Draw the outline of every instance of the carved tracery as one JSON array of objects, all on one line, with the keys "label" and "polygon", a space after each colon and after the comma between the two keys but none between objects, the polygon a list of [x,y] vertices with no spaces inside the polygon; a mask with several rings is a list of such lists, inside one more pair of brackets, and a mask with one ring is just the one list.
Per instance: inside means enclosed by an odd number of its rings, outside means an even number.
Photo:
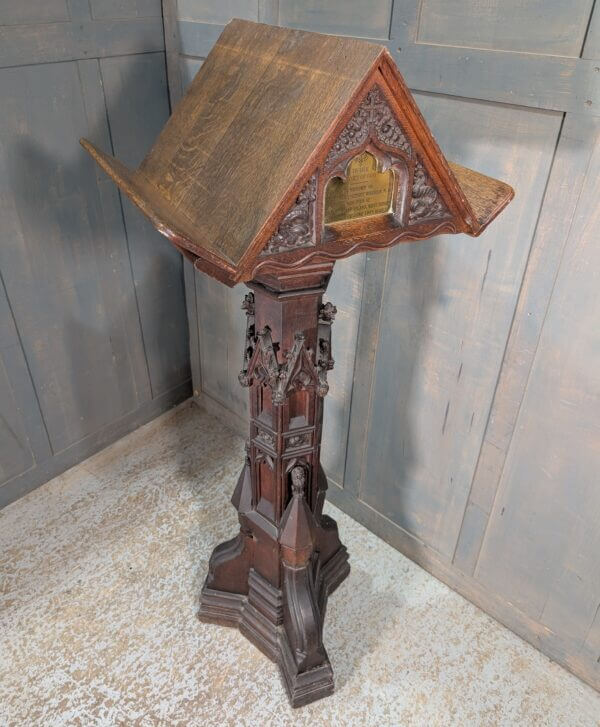
[{"label": "carved tracery", "polygon": [[[277,353],[279,346],[272,340],[270,327],[266,326],[263,330],[255,333],[254,312],[254,296],[250,292],[245,298],[242,307],[247,313],[246,339],[243,360],[243,367],[238,377],[242,386],[250,386],[255,379],[270,387],[272,394],[272,400],[275,405],[283,404],[291,390],[314,386],[318,395],[323,397],[328,393],[327,372],[333,368],[335,362],[331,356],[331,326],[337,311],[336,307],[329,302],[320,306],[318,324],[318,350],[315,356],[313,351],[305,345],[305,335],[301,331],[295,334],[293,347],[284,354],[284,363],[279,363]],[[301,443],[289,443],[298,447]]]},{"label": "carved tracery", "polygon": [[316,245],[315,231],[314,206],[316,198],[317,180],[316,173],[309,180],[298,196],[294,204],[282,220],[277,230],[270,238],[261,254],[263,256]]},{"label": "carved tracery", "polygon": [[[395,116],[381,88],[376,83],[368,92],[331,147],[324,164],[325,180],[333,174],[344,178],[349,161],[348,152],[367,148],[381,163],[382,171],[404,165],[413,166],[413,185],[406,198],[409,204],[408,225],[414,225],[426,220],[451,218],[451,214],[420,159],[416,154],[402,125]],[[318,185],[317,172],[310,178],[262,251],[261,257],[317,246],[317,234],[315,214]],[[401,185],[398,185],[397,210],[399,223],[403,216],[401,202]]]},{"label": "carved tracery", "polygon": [[367,94],[334,143],[325,161],[325,168],[335,167],[337,160],[348,152],[363,146],[368,140],[379,141],[401,152],[407,157],[414,160],[413,182],[408,222],[414,224],[427,219],[442,219],[451,216],[441,196],[427,173],[421,160],[415,154],[400,123],[395,117],[379,86],[375,85]]},{"label": "carved tracery", "polygon": [[325,166],[329,167],[341,156],[352,150],[361,146],[370,137],[401,151],[408,157],[412,157],[412,148],[402,127],[395,117],[379,86],[375,85],[367,94],[334,143],[325,161]]},{"label": "carved tracery", "polygon": [[409,224],[413,224],[426,219],[440,219],[451,216],[448,209],[436,188],[433,185],[421,161],[417,159],[415,166],[413,179],[412,194],[409,216]]}]

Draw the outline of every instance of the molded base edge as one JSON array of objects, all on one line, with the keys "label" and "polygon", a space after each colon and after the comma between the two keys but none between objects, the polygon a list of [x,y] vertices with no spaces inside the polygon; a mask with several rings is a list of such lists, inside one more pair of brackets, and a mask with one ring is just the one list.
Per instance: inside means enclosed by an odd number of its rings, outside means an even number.
[{"label": "molded base edge", "polygon": [[[292,707],[299,707],[329,695],[334,691],[333,671],[328,659],[316,668],[299,673],[283,623],[281,593],[251,567],[248,580],[249,591],[247,595],[213,589],[203,585],[198,616],[201,621],[226,626],[235,627],[263,653],[279,666]],[[350,573],[347,549],[342,545],[320,570],[317,585],[319,609],[323,619],[328,597]]]}]

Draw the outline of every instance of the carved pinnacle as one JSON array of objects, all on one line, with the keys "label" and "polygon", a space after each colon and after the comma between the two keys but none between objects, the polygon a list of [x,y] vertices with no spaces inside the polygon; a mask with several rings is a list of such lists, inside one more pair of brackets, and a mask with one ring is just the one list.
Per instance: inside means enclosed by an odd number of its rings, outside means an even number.
[{"label": "carved pinnacle", "polygon": [[327,372],[333,369],[334,361],[331,355],[331,326],[337,312],[337,308],[330,302],[321,305],[319,309],[319,328],[318,352],[316,361],[318,382],[317,389],[317,394],[321,397],[325,397],[329,390],[329,386],[327,380]]},{"label": "carved pinnacle", "polygon": [[242,386],[247,387],[251,385],[251,377],[248,376],[248,368],[255,349],[256,342],[254,318],[255,308],[254,292],[250,292],[245,295],[241,308],[246,311],[247,318],[245,344],[242,369],[237,377]]}]

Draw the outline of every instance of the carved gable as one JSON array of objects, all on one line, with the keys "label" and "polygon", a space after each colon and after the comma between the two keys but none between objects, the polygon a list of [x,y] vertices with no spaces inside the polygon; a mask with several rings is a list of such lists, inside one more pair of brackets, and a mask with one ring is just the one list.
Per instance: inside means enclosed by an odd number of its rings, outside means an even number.
[{"label": "carved gable", "polygon": [[413,149],[401,124],[392,111],[379,85],[375,84],[369,91],[332,146],[325,161],[325,169],[331,168],[352,151],[364,148],[367,143],[382,144],[385,149],[389,148],[413,161],[413,180],[408,223],[413,224],[430,219],[443,219],[452,217],[439,192],[431,180],[419,156]]},{"label": "carved gable", "polygon": [[[351,162],[366,152],[376,158],[377,165],[383,170],[392,169],[397,173],[395,201],[391,224],[405,229],[428,222],[450,220],[453,216],[426,168],[421,156],[410,142],[410,136],[394,113],[380,85],[375,82],[331,145],[323,164],[315,170],[261,252],[261,258],[317,246],[323,243],[323,225],[328,219],[324,212],[325,202],[319,206],[318,197],[324,197],[327,184],[335,176],[345,182]],[[365,189],[365,202],[374,197],[376,190]],[[361,211],[353,217],[361,217]]]},{"label": "carved gable", "polygon": [[321,364],[320,360],[315,364],[313,351],[306,348],[304,334],[300,333],[295,334],[294,344],[291,350],[285,353],[285,363],[279,364],[276,347],[271,337],[271,330],[267,327],[256,334],[253,351],[246,370],[244,368],[238,377],[243,386],[249,386],[255,380],[270,386],[273,404],[278,405],[283,403],[291,390],[315,387],[320,395],[324,396],[327,392],[322,390],[321,382],[317,372]]},{"label": "carved gable", "polygon": [[365,97],[334,143],[325,161],[325,167],[331,167],[334,162],[348,153],[360,147],[370,139],[378,140],[410,157],[412,156],[412,149],[400,124],[394,116],[381,90],[378,85],[374,85]]}]

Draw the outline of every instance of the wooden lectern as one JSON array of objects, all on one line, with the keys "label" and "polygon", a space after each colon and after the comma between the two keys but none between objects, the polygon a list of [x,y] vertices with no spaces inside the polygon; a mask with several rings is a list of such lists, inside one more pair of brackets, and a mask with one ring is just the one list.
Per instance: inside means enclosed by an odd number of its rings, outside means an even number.
[{"label": "wooden lectern", "polygon": [[293,707],[305,704],[333,692],[333,672],[321,638],[327,598],[349,573],[348,557],[333,520],[322,512],[328,482],[319,461],[323,412],[328,373],[332,369],[331,328],[337,309],[321,301],[336,259],[447,233],[479,235],[514,196],[510,186],[445,160],[386,48],[372,43],[236,20],[228,24],[141,166],[134,172],[82,139],[83,146],[119,187],[197,268],[230,286],[246,281],[250,289],[243,302],[247,323],[240,383],[250,389],[250,429],[246,458],[232,500],[239,516],[240,534],[214,549],[200,600],[200,618],[207,621],[236,627],[280,667]]}]

